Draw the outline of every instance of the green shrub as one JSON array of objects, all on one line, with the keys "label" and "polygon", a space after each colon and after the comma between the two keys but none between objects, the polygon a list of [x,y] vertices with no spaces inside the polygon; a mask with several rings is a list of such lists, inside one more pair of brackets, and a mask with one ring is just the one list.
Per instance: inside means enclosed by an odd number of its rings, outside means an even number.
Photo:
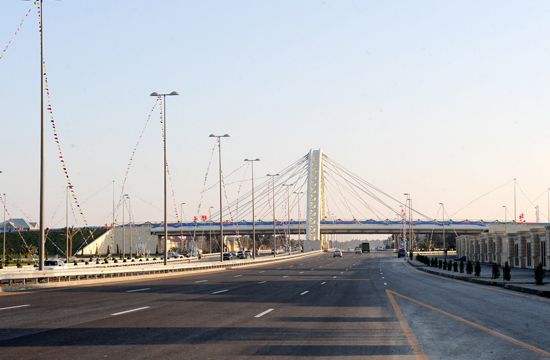
[{"label": "green shrub", "polygon": [[87,261],[86,260],[84,264],[87,265],[90,263]]},{"label": "green shrub", "polygon": [[448,271],[451,271],[452,269],[452,262],[453,261],[449,260],[447,268]]},{"label": "green shrub", "polygon": [[460,273],[464,273],[464,263],[462,259],[460,262]]},{"label": "green shrub", "polygon": [[474,274],[476,277],[480,276],[481,268],[479,261],[477,261],[475,266],[474,273]]},{"label": "green shrub", "polygon": [[447,270],[447,260],[445,259],[443,263],[443,270]]},{"label": "green shrub", "polygon": [[457,262],[454,262],[453,265],[453,270],[454,272],[458,272],[458,266]]},{"label": "green shrub", "polygon": [[443,265],[443,261],[441,260],[439,260],[439,264],[438,265],[439,269],[441,269]]},{"label": "green shrub", "polygon": [[473,272],[473,266],[470,260],[468,260],[466,266],[466,273],[468,274],[472,274]]},{"label": "green shrub", "polygon": [[492,266],[492,279],[498,279],[500,276],[500,271],[498,266],[495,262]]},{"label": "green shrub", "polygon": [[510,281],[511,279],[511,269],[508,263],[509,262],[505,262],[505,264],[503,268],[503,280],[506,281]]},{"label": "green shrub", "polygon": [[536,285],[544,285],[543,279],[544,279],[546,272],[541,263],[536,268],[534,272],[535,274]]}]

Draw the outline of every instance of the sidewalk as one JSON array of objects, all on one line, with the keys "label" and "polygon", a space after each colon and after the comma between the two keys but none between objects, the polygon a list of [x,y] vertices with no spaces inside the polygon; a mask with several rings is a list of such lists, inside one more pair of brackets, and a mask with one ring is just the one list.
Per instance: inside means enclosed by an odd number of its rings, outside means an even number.
[{"label": "sidewalk", "polygon": [[[496,279],[491,279],[492,271],[492,264],[486,263],[480,263],[481,267],[481,273],[477,278],[474,274],[460,273],[459,266],[457,272],[427,266],[419,261],[414,260],[406,262],[419,270],[432,274],[479,284],[497,286],[516,291],[528,293],[550,298],[550,272],[547,272],[547,276],[544,279],[544,285],[535,285],[534,270],[530,269],[511,268],[511,281],[505,281],[502,279],[503,269],[499,266],[500,274],[500,278]],[[444,260],[444,256],[439,256],[437,260]],[[448,261],[453,257],[447,257]],[[466,268],[466,263],[463,264]]]}]

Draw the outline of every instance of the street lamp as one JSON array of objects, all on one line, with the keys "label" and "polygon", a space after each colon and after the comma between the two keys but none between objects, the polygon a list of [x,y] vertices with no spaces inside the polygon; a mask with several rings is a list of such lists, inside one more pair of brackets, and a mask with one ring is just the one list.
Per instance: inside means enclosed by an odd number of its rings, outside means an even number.
[{"label": "street lamp", "polygon": [[131,260],[133,255],[132,252],[133,247],[132,234],[132,223],[131,204],[131,200],[129,196],[127,195],[125,196],[127,197],[129,204],[129,224],[130,242],[130,249],[129,247],[130,260]]},{"label": "street lamp", "polygon": [[514,222],[515,224],[517,220],[516,213],[516,182],[517,178],[512,179],[514,180]]},{"label": "street lamp", "polygon": [[254,186],[254,162],[259,161],[261,160],[257,158],[253,160],[251,159],[245,159],[244,161],[250,162],[252,167],[251,166],[252,175],[251,173],[251,177],[252,185],[251,183],[252,189],[252,205],[253,235],[253,258],[254,260],[256,255],[255,234],[255,207]]},{"label": "street lamp", "polygon": [[[183,205],[185,205],[185,203],[181,203],[180,206],[180,233],[183,234],[182,228],[183,212]],[[184,240],[182,238],[181,245],[181,253],[183,253],[183,242]]]},{"label": "street lamp", "polygon": [[166,112],[166,96],[176,96],[180,93],[173,91],[168,94],[161,94],[157,92],[151,93],[150,96],[163,97],[164,109],[164,195],[164,243],[164,265],[167,265],[167,239],[168,235],[167,224],[167,153],[167,129],[166,125],[167,119]]},{"label": "street lamp", "polygon": [[507,231],[507,211],[506,206],[503,206],[505,213],[505,234]]},{"label": "street lamp", "polygon": [[219,181],[220,203],[220,248],[221,246],[220,255],[220,259],[223,263],[224,242],[223,233],[223,215],[222,192],[222,175],[221,140],[222,137],[226,138],[231,136],[227,134],[223,135],[218,135],[210,134],[209,137],[215,137],[218,139],[219,155]]},{"label": "street lamp", "polygon": [[412,200],[409,193],[404,193],[405,196],[407,196],[407,200],[409,204],[409,238],[410,236],[409,245],[409,252],[411,253],[413,250],[412,243],[413,239],[412,226],[412,214],[411,210],[412,206]]},{"label": "street lamp", "polygon": [[272,178],[273,190],[272,201],[273,199],[273,242],[274,250],[273,248],[274,257],[275,257],[277,252],[276,249],[276,233],[275,214],[275,200],[274,195],[275,191],[274,186],[274,178],[277,176],[279,176],[279,174],[275,174],[273,175],[267,174],[266,176],[270,177]]},{"label": "street lamp", "polygon": [[297,195],[298,201],[297,200],[298,206],[298,238],[300,251],[300,253],[302,249],[301,245],[300,234],[300,206],[299,208],[300,200],[300,194],[302,194],[305,192],[292,192]]},{"label": "street lamp", "polygon": [[445,224],[444,215],[445,217],[444,205],[443,203],[439,203],[441,206],[442,204],[443,216],[443,247],[445,255],[446,256],[446,246],[445,229]]},{"label": "street lamp", "polygon": [[[295,185],[293,184],[284,184],[281,186],[285,186],[287,189],[287,208],[288,226],[288,233],[287,244],[289,247],[290,249],[290,213],[289,200],[290,194],[288,189],[290,188],[288,187]],[[289,254],[290,256],[290,251]]]},{"label": "street lamp", "polygon": [[214,206],[210,206],[209,209],[209,218],[210,222],[209,229],[210,234],[209,235],[209,241],[210,255],[212,252],[212,245],[211,241],[212,233],[211,227],[212,223],[211,214],[211,210],[213,207]]},{"label": "street lamp", "polygon": [[69,192],[70,186],[66,186],[66,262],[68,265],[69,261],[69,255],[70,257],[69,249],[70,251],[69,247],[68,220],[68,216],[69,196]]},{"label": "street lamp", "polygon": [[125,239],[125,221],[124,216],[125,204],[125,200],[128,195],[127,194],[123,194],[122,203],[122,221],[123,239],[123,258],[126,259],[125,252],[125,244],[126,246]]}]

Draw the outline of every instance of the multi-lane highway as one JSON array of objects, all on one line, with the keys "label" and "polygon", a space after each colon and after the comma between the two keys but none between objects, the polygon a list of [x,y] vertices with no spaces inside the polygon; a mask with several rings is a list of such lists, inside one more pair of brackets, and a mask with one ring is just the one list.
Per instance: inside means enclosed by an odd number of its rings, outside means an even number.
[{"label": "multi-lane highway", "polygon": [[0,359],[104,359],[270,359],[305,358],[442,359],[534,359],[550,357],[549,327],[550,303],[547,299],[443,278],[417,271],[391,253],[345,254],[342,259],[326,254],[255,267],[202,274],[74,288],[44,290],[20,294],[0,294]]}]

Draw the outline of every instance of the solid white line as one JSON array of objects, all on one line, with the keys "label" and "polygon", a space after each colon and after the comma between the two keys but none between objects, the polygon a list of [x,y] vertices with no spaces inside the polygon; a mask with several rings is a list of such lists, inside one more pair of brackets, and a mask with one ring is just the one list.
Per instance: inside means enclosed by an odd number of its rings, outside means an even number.
[{"label": "solid white line", "polygon": [[127,291],[127,293],[134,292],[143,291],[150,290],[150,288],[145,288],[141,289],[131,290]]},{"label": "solid white line", "polygon": [[201,280],[199,281],[195,281],[195,283],[207,282],[209,280]]},{"label": "solid white line", "polygon": [[310,291],[305,291],[301,293],[300,294],[300,295],[304,295],[308,293]]},{"label": "solid white line", "polygon": [[258,284],[262,284],[267,282],[265,281],[260,281],[262,282],[258,282]]},{"label": "solid white line", "polygon": [[225,292],[229,291],[226,289],[225,290],[217,291],[212,293],[212,294],[216,294]]},{"label": "solid white line", "polygon": [[327,284],[326,283],[326,282],[322,282],[321,285]]},{"label": "solid white line", "polygon": [[241,275],[236,275],[233,277],[239,277],[243,275]]},{"label": "solid white line", "polygon": [[257,318],[261,317],[266,314],[274,310],[275,309],[269,309],[255,316]]},{"label": "solid white line", "polygon": [[130,310],[117,313],[111,314],[111,316],[114,316],[123,314],[137,311],[145,309],[147,309],[150,307],[141,307],[143,308],[139,308]]},{"label": "solid white line", "polygon": [[0,308],[0,310],[4,310],[18,308],[32,306],[30,305],[18,305],[20,306],[15,306],[3,308]]}]

